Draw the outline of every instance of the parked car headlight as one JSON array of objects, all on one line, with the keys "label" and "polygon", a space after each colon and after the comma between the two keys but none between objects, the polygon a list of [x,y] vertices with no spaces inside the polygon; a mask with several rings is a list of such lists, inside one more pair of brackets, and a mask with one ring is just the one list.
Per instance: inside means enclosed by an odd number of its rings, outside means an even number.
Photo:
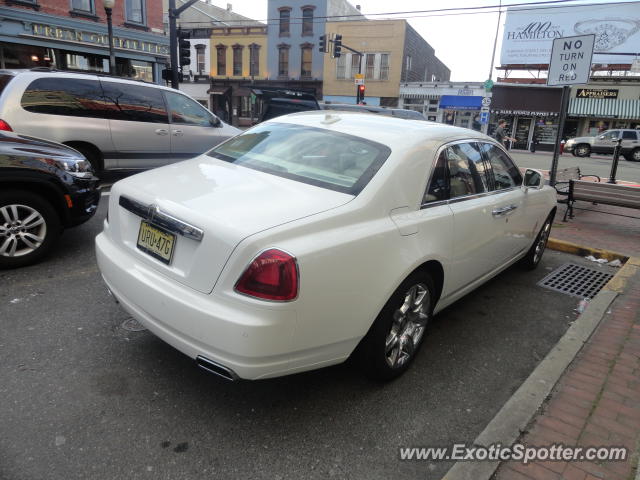
[{"label": "parked car headlight", "polygon": [[57,159],[53,161],[58,167],[64,170],[68,173],[76,177],[83,178],[89,178],[93,176],[93,170],[91,165],[89,161],[83,160],[61,159]]}]

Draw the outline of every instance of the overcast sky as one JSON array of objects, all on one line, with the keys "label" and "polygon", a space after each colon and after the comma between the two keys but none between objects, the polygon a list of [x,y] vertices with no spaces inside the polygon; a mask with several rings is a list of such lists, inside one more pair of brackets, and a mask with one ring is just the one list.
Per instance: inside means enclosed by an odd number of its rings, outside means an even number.
[{"label": "overcast sky", "polygon": [[[409,22],[436,51],[436,56],[446,64],[452,71],[451,79],[457,81],[482,81],[488,78],[498,17],[497,9],[489,9],[489,12],[440,16],[432,16],[435,14],[418,14],[398,16],[394,18],[406,18]],[[498,5],[501,0],[449,0],[445,2],[429,0],[351,0],[352,5],[360,4],[365,15],[381,13],[410,11],[445,8],[454,8]],[[215,5],[226,8],[227,3],[232,3],[234,11],[250,18],[264,21],[267,17],[267,0],[212,0]],[[569,4],[598,4],[606,8],[607,4],[615,3],[616,0],[577,0]],[[503,0],[502,5],[529,3],[534,0]],[[495,63],[499,66],[500,49],[502,30],[499,32]],[[370,16],[371,19],[386,18],[382,16]],[[500,24],[504,23],[504,13]],[[494,71],[493,78],[499,73]]]}]

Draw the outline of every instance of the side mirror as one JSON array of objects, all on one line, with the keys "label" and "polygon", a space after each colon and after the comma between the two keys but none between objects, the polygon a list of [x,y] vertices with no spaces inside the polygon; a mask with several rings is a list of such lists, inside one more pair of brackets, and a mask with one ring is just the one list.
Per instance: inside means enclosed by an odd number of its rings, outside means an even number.
[{"label": "side mirror", "polygon": [[535,189],[539,190],[543,188],[545,184],[544,175],[538,170],[528,169],[525,171],[524,178],[523,187],[525,191],[529,189]]},{"label": "side mirror", "polygon": [[222,122],[219,118],[214,116],[210,121],[211,125],[214,127],[218,128],[223,126]]}]

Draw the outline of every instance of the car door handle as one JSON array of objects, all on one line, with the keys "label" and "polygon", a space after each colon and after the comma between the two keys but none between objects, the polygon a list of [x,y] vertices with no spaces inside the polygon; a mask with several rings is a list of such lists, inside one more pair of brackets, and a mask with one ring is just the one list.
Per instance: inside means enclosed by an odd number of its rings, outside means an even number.
[{"label": "car door handle", "polygon": [[492,215],[495,216],[500,216],[505,214],[516,209],[517,209],[517,205],[513,204],[510,205],[498,208],[492,210]]},{"label": "car door handle", "polygon": [[183,131],[181,130],[172,130],[172,134],[175,136],[183,136]]},{"label": "car door handle", "polygon": [[169,133],[167,129],[156,129],[155,132],[158,135],[167,135]]}]

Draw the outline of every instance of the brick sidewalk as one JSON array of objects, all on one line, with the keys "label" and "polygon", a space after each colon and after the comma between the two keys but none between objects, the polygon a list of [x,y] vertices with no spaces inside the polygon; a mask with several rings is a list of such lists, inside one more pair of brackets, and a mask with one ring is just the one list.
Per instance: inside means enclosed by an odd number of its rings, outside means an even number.
[{"label": "brick sidewalk", "polygon": [[[638,460],[636,456],[640,442],[640,263],[636,266],[629,265],[625,270],[634,274],[627,278],[623,293],[616,298],[598,328],[561,378],[549,399],[519,441],[527,445],[540,446],[561,443],[567,446],[625,446],[633,457],[624,462],[537,462],[527,465],[516,462],[506,462],[501,464],[495,476],[496,480],[597,480],[633,480]],[[551,233],[552,237],[585,246],[611,250],[630,256],[640,257],[640,220],[581,211],[577,211],[576,218],[565,224],[556,221]],[[611,211],[628,214],[629,210],[615,208]]]}]

